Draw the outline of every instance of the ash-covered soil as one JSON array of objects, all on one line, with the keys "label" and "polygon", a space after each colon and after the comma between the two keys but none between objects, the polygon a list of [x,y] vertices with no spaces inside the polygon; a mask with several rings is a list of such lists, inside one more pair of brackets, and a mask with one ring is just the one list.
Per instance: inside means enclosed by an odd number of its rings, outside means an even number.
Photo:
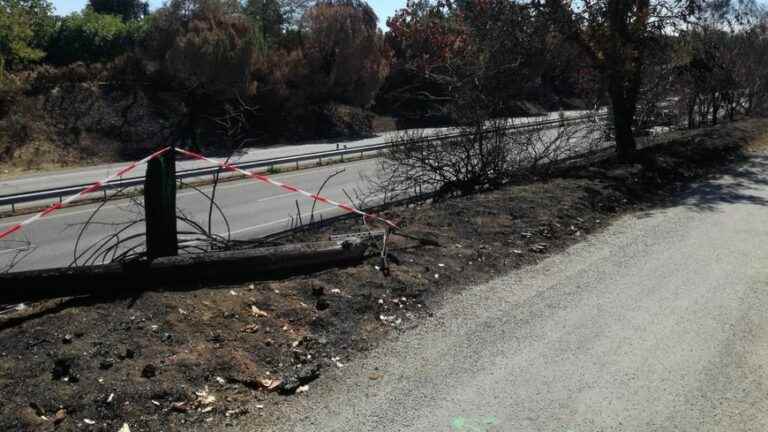
[{"label": "ash-covered soil", "polygon": [[[692,182],[728,169],[727,165],[743,157],[743,148],[765,140],[768,121],[748,120],[708,130],[671,135],[666,144],[644,152],[639,165],[621,165],[607,159],[587,167],[577,167],[494,191],[432,203],[422,203],[388,209],[384,214],[401,222],[405,232],[430,241],[425,242],[396,236],[390,238],[389,274],[382,273],[376,254],[358,265],[269,282],[247,281],[229,286],[192,286],[168,290],[153,285],[136,297],[62,299],[30,305],[27,309],[0,317],[0,430],[18,431],[77,430],[116,431],[127,424],[131,431],[215,430],[244,422],[267,425],[273,407],[310,390],[325,368],[342,368],[360,352],[369,350],[385,337],[417,325],[448,296],[470,285],[535,262],[582,239],[622,213],[667,205],[674,194]],[[285,241],[308,241],[361,230],[359,219],[349,219],[293,236]]]}]

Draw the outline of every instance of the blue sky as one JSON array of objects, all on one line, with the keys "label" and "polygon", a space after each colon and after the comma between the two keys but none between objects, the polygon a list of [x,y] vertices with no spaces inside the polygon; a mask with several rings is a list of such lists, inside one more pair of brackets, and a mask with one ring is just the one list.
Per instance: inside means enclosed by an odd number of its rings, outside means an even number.
[{"label": "blue sky", "polygon": [[[396,9],[404,7],[406,0],[368,0],[369,4],[373,7],[379,18],[379,23],[380,27],[385,28],[386,18],[392,15]],[[52,0],[58,15],[65,15],[75,11],[80,11],[86,4],[88,0]],[[163,0],[149,0],[152,8],[157,8],[163,4]]]}]

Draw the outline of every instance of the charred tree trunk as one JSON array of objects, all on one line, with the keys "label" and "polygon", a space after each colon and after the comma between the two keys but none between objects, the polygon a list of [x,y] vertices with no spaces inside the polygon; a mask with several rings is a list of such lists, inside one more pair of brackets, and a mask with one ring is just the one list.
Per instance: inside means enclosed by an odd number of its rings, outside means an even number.
[{"label": "charred tree trunk", "polygon": [[622,161],[630,161],[634,159],[636,153],[637,147],[632,128],[636,109],[636,102],[632,96],[625,91],[625,80],[620,76],[613,75],[610,77],[609,90],[612,107],[612,117],[618,158]]},{"label": "charred tree trunk", "polygon": [[178,248],[176,218],[176,190],[175,167],[175,151],[173,149],[160,157],[149,161],[147,169],[144,193],[144,204],[145,208],[147,253],[150,260],[162,257],[178,255]]}]

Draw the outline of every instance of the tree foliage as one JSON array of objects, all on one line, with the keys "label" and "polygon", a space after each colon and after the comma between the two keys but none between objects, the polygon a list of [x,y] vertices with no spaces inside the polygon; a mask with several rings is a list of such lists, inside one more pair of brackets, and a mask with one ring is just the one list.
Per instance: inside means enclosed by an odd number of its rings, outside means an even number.
[{"label": "tree foliage", "polygon": [[55,24],[51,3],[45,0],[0,0],[0,54],[7,70],[14,70],[38,62],[45,57],[44,49],[53,31]]},{"label": "tree foliage", "polygon": [[88,9],[81,13],[74,13],[62,19],[57,31],[48,48],[48,59],[52,64],[65,65],[80,61],[88,63],[109,61],[132,50],[141,39],[146,27],[144,23],[135,21],[123,22],[119,16],[96,13]]},{"label": "tree foliage", "polygon": [[377,27],[377,17],[368,4],[357,0],[326,0],[313,6],[307,11],[302,20],[302,51],[306,68],[305,83],[313,101],[332,101],[362,107],[369,106],[388,72],[389,59],[383,36]]},{"label": "tree foliage", "polygon": [[148,29],[141,56],[146,62],[146,69],[157,91],[173,91],[184,104],[180,129],[190,131],[188,137],[194,146],[198,145],[197,131],[204,116],[209,115],[216,111],[224,101],[244,97],[251,92],[251,71],[261,42],[251,23],[240,13],[238,3],[213,0],[173,0],[156,12]]},{"label": "tree foliage", "polygon": [[124,21],[138,20],[149,15],[149,3],[139,0],[89,0],[89,8],[94,12],[98,14],[112,15],[120,17]]}]

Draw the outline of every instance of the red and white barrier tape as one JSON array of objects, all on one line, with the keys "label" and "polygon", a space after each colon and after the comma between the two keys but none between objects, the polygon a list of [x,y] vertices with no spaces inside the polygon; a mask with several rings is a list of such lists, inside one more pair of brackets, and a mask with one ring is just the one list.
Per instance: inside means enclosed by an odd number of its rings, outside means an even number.
[{"label": "red and white barrier tape", "polygon": [[64,207],[77,199],[99,189],[104,185],[119,177],[124,175],[138,166],[143,164],[167,152],[171,147],[166,147],[153,153],[141,160],[132,163],[115,173],[107,177],[88,186],[76,194],[69,197],[60,202],[52,204],[44,210],[30,218],[14,225],[5,230],[0,233],[0,239],[5,237],[42,218],[59,209]]},{"label": "red and white barrier tape", "polygon": [[226,170],[237,172],[249,177],[271,185],[276,186],[288,191],[301,194],[313,200],[338,207],[350,213],[355,213],[361,215],[367,220],[377,220],[382,222],[393,228],[398,228],[396,224],[388,220],[376,215],[367,213],[347,204],[337,202],[325,197],[311,193],[295,187],[273,180],[267,176],[261,175],[241,169],[231,164],[217,161],[204,156],[184,149],[176,148],[178,152],[197,159],[206,161],[212,164],[217,165]]}]

